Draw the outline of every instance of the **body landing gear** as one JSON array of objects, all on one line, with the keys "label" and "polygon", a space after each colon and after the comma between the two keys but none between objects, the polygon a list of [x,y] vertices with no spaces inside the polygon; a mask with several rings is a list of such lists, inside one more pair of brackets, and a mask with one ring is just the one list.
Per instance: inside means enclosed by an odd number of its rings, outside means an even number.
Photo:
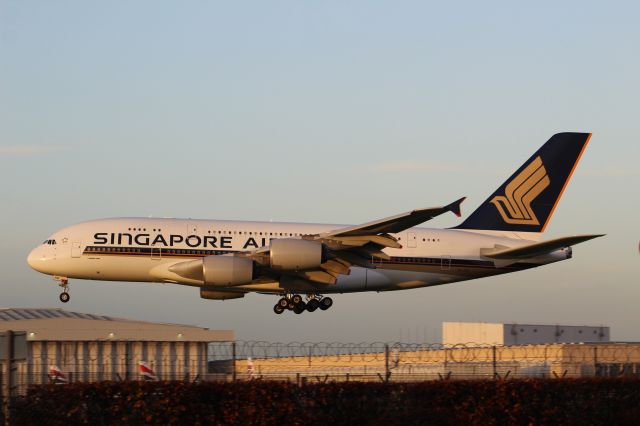
[{"label": "body landing gear", "polygon": [[319,295],[312,294],[307,297],[307,302],[304,302],[302,298],[299,294],[287,294],[279,300],[273,309],[276,314],[281,314],[286,310],[292,311],[296,314],[302,314],[304,311],[313,312],[318,309],[325,310],[329,309],[333,304],[333,300],[329,297],[323,297]]},{"label": "body landing gear", "polygon": [[62,303],[66,303],[70,300],[69,289],[68,278],[60,277],[54,277],[54,278],[57,282],[58,280],[59,286],[63,288],[63,292],[59,295],[59,299]]}]

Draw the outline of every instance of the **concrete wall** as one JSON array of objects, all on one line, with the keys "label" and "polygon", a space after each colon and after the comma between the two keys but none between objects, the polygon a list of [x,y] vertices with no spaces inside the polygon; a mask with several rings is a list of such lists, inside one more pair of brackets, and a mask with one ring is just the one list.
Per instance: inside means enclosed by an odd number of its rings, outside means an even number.
[{"label": "concrete wall", "polygon": [[[456,347],[444,349],[429,349],[413,351],[389,351],[389,366],[394,380],[438,379],[448,375],[455,379],[467,379],[492,378],[494,371],[502,377],[583,377],[616,375],[611,373],[620,372],[640,376],[640,344],[603,343],[599,344],[565,344],[470,347]],[[384,352],[377,353],[312,356],[297,356],[261,359],[257,358],[252,359],[253,377],[278,378],[295,380],[297,376],[316,378],[320,379],[326,375],[333,376],[338,380],[353,380],[359,375],[370,375],[374,381],[377,374],[385,375],[386,356]],[[249,360],[237,360],[236,365],[237,377],[241,379],[250,378],[248,371]]]}]

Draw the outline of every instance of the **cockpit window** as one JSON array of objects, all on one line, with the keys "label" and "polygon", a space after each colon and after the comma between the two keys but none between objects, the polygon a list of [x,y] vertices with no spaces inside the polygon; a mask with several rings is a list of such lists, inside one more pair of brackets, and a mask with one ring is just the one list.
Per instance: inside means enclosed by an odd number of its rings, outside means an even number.
[{"label": "cockpit window", "polygon": [[57,244],[56,241],[57,240],[50,239],[48,240],[46,240],[42,243],[48,245],[53,245]]}]

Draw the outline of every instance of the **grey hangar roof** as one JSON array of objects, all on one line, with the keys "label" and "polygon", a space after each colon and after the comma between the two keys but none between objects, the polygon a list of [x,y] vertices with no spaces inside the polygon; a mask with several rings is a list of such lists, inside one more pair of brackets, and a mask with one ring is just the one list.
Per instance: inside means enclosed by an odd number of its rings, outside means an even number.
[{"label": "grey hangar roof", "polygon": [[230,330],[211,330],[207,328],[187,325],[149,322],[94,314],[68,311],[58,308],[0,308],[0,331],[10,330],[27,332],[27,340],[34,341],[91,341],[95,340],[128,341],[197,341],[201,342],[228,341],[234,340],[234,332]]}]

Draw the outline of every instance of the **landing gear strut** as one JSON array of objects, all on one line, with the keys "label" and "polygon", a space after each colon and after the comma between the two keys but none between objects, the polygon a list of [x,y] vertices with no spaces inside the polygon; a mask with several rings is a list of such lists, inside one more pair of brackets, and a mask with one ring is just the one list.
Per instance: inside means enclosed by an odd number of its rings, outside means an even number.
[{"label": "landing gear strut", "polygon": [[307,296],[307,302],[304,302],[302,298],[299,294],[287,294],[279,300],[273,309],[276,314],[282,314],[286,310],[290,310],[297,314],[303,313],[304,311],[313,312],[319,308],[322,310],[328,310],[333,304],[333,300],[328,297],[322,297],[321,295],[311,294]]},{"label": "landing gear strut", "polygon": [[64,288],[62,292],[59,296],[59,300],[64,303],[66,303],[70,300],[69,289],[68,278],[60,277],[54,277],[55,280],[58,281],[60,287]]}]

